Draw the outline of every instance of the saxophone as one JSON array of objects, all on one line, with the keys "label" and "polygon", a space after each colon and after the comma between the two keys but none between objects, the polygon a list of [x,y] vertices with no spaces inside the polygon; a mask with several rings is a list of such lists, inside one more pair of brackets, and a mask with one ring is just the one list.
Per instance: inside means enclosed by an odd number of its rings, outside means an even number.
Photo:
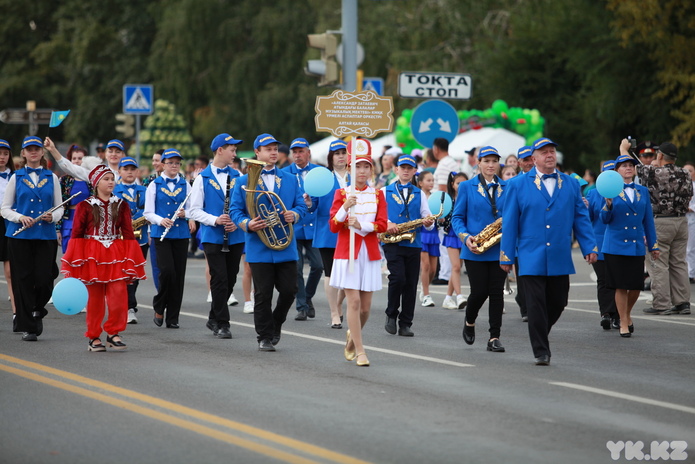
[{"label": "saxophone", "polygon": [[444,195],[442,195],[442,201],[439,212],[437,214],[414,220],[398,224],[398,232],[395,234],[390,234],[386,232],[378,234],[379,241],[390,244],[399,242],[405,240],[409,240],[411,244],[414,242],[416,234],[416,229],[422,225],[425,221],[432,220],[436,221],[443,213],[444,205]]},{"label": "saxophone", "polygon": [[473,237],[473,241],[478,246],[474,253],[481,254],[485,252],[500,242],[502,235],[501,229],[502,227],[502,218],[499,218],[484,228],[480,233]]}]

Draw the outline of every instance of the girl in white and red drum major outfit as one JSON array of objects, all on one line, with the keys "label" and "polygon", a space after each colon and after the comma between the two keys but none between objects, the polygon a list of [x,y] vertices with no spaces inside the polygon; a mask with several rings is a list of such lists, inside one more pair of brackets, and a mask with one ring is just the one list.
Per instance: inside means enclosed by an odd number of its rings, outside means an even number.
[{"label": "girl in white and red drum major outfit", "polygon": [[[350,194],[350,186],[336,191],[330,214],[330,229],[338,234],[330,285],[344,290],[347,300],[347,319],[349,328],[344,353],[348,362],[357,359],[357,366],[370,366],[362,342],[361,330],[369,316],[373,291],[382,290],[381,266],[382,257],[377,234],[386,231],[387,223],[387,215],[386,204],[383,192],[367,185],[367,181],[372,177],[373,167],[370,148],[366,155],[356,155],[355,195]],[[355,234],[354,272],[349,271],[349,245],[351,228]],[[358,140],[355,145],[369,142],[362,140]],[[350,214],[349,209],[354,206],[354,212]]]},{"label": "girl in white and red drum major outfit", "polygon": [[[90,183],[94,189],[95,195],[79,203],[75,212],[72,234],[69,247],[62,259],[62,272],[67,277],[74,277],[86,284],[89,294],[86,319],[87,329],[85,335],[89,340],[89,351],[107,351],[100,339],[103,330],[107,333],[107,346],[121,351],[127,347],[118,334],[126,329],[128,308],[127,285],[131,280],[145,280],[144,264],[145,260],[139,245],[134,236],[129,206],[124,200],[112,195],[115,184],[114,174],[107,166],[99,165],[91,171],[89,177]],[[109,309],[108,320],[102,325],[107,304]]]}]

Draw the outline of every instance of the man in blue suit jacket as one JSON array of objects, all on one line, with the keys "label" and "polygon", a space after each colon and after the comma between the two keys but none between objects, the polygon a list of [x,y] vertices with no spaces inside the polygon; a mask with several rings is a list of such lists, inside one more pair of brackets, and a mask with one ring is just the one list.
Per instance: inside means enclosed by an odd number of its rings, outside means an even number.
[{"label": "man in blue suit jacket", "polygon": [[[250,217],[246,204],[248,175],[240,177],[234,189],[230,214],[233,222],[246,232],[245,239],[246,260],[251,268],[255,291],[254,320],[260,351],[275,351],[275,346],[280,341],[282,325],[293,302],[297,291],[297,249],[294,234],[286,249],[274,250],[266,246],[260,238],[257,232],[270,227],[277,231],[277,227],[262,219],[258,211],[256,217]],[[294,176],[276,169],[279,142],[270,134],[260,134],[254,142],[254,150],[258,160],[266,163],[261,173],[256,189],[274,192],[278,195],[286,208],[286,212],[278,212],[280,222],[284,225],[296,223],[306,214],[307,208],[302,196],[303,192]],[[277,206],[270,205],[264,194],[254,193],[259,202],[277,211]],[[273,288],[277,288],[279,294],[274,311],[272,307]]]},{"label": "man in blue suit jacket", "polygon": [[548,334],[567,304],[569,288],[569,275],[575,272],[572,260],[572,231],[578,240],[586,261],[590,264],[596,261],[598,251],[587,210],[582,198],[578,183],[569,176],[556,170],[556,144],[547,138],[540,138],[533,143],[532,147],[535,167],[515,181],[509,183],[503,216],[503,224],[500,257],[500,266],[507,272],[511,271],[517,252],[519,259],[519,279],[523,281],[527,305],[530,340],[537,365],[549,365],[551,355],[548,339]]},{"label": "man in blue suit jacket", "polygon": [[[303,321],[315,317],[315,311],[312,301],[321,278],[323,267],[320,254],[317,249],[313,247],[313,240],[316,216],[315,209],[310,209],[304,218],[295,225],[295,235],[298,253],[297,269],[298,273],[296,304],[297,314],[294,320]],[[318,166],[310,162],[311,154],[308,141],[303,138],[296,138],[290,145],[290,149],[294,163],[282,170],[295,176],[299,185],[304,193],[304,180],[309,171]],[[310,270],[305,286],[303,274],[305,252],[309,262]]]}]

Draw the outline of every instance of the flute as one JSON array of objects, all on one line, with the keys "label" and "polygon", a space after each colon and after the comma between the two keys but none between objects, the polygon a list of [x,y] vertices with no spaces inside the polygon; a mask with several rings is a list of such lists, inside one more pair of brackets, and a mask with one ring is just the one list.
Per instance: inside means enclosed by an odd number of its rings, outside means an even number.
[{"label": "flute", "polygon": [[[194,190],[190,189],[189,192],[181,203],[173,214],[171,218],[170,218],[174,223],[177,219],[177,217],[180,211],[182,211],[186,202],[190,196],[193,191]],[[173,224],[172,223],[172,227],[168,227],[164,229],[166,230],[162,233],[160,240],[160,242],[164,240],[165,237],[173,226]]]},{"label": "flute", "polygon": [[[35,220],[46,214],[49,214],[55,211],[59,208],[62,207],[80,194],[81,193],[76,193],[66,200],[60,204],[54,207],[34,218]],[[27,229],[33,226],[36,223],[32,223],[32,225],[30,226],[24,226],[19,229],[13,233],[13,237]]]}]

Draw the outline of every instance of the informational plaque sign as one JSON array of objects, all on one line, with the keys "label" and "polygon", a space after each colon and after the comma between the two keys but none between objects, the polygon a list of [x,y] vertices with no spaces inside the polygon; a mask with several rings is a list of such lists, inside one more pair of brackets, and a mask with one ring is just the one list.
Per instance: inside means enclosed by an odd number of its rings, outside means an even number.
[{"label": "informational plaque sign", "polygon": [[317,132],[329,132],[335,137],[358,136],[366,138],[371,138],[382,132],[391,132],[393,127],[393,106],[392,97],[382,97],[371,91],[353,93],[337,90],[328,96],[317,96],[315,108],[316,111],[315,122]]}]

